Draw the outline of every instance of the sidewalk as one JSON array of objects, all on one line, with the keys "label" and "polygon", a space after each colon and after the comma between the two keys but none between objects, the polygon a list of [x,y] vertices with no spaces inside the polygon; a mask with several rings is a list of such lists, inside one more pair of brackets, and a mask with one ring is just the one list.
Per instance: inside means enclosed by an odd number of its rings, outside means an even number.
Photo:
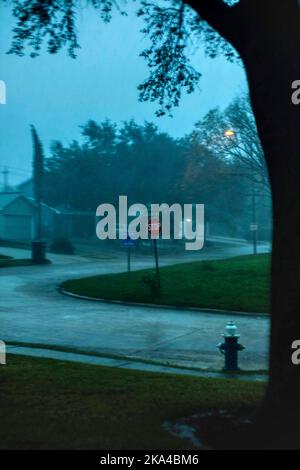
[{"label": "sidewalk", "polygon": [[[1,269],[3,291],[1,295],[1,339],[7,343],[50,349],[82,352],[107,358],[112,357],[130,358],[131,367],[137,367],[136,362],[170,365],[186,370],[208,370],[219,371],[223,368],[224,359],[217,348],[228,320],[232,320],[232,312],[225,313],[206,311],[193,311],[185,309],[166,308],[97,302],[91,302],[62,295],[57,288],[64,280],[124,271],[125,257],[124,253],[124,264],[117,260],[90,262],[80,259],[76,262],[55,263],[41,266],[37,265]],[[240,342],[247,348],[240,354],[240,367],[246,371],[263,371],[268,369],[269,334],[270,318],[266,316],[233,314],[241,337]],[[153,264],[153,259],[135,261],[135,268],[145,268]],[[62,257],[71,259],[63,255],[55,255]]]},{"label": "sidewalk", "polygon": [[9,364],[9,355],[12,354],[52,359],[57,360],[76,362],[124,369],[145,371],[146,372],[155,372],[194,376],[210,378],[222,378],[238,380],[242,380],[267,381],[267,374],[255,373],[250,374],[244,373],[225,373],[221,371],[208,371],[190,368],[191,369],[159,364],[149,363],[140,361],[132,360],[126,358],[122,359],[111,358],[73,352],[68,352],[56,350],[39,348],[7,345],[7,364]]}]

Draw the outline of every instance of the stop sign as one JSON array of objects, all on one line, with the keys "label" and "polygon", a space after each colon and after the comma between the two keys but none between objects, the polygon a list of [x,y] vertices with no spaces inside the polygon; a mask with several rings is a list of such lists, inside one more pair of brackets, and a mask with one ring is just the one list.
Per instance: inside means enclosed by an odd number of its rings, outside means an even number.
[{"label": "stop sign", "polygon": [[151,235],[159,235],[161,231],[161,224],[159,220],[157,219],[150,219],[152,218],[148,219],[148,233]]}]

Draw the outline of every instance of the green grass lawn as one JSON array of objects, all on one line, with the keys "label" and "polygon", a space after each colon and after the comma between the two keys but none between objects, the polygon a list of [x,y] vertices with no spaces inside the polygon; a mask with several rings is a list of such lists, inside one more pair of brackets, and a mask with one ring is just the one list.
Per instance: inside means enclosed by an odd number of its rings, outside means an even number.
[{"label": "green grass lawn", "polygon": [[0,255],[0,261],[5,260],[12,259],[12,257],[1,254]]},{"label": "green grass lawn", "polygon": [[241,256],[224,260],[193,262],[160,268],[161,284],[161,293],[154,292],[142,279],[147,275],[154,275],[154,270],[141,270],[133,272],[129,275],[126,273],[97,276],[67,281],[62,284],[62,288],[73,293],[98,298],[127,301],[210,308],[251,312],[269,312],[269,274],[270,256],[266,254],[259,255]]},{"label": "green grass lawn", "polygon": [[0,268],[3,267],[4,267],[25,266],[34,264],[31,259],[15,259],[11,257],[3,255],[0,254]]},{"label": "green grass lawn", "polygon": [[193,447],[185,441],[171,435],[163,429],[162,424],[165,420],[172,420],[215,409],[227,410],[240,414],[249,413],[258,405],[263,395],[265,386],[263,383],[230,380],[198,378],[165,374],[147,373],[67,362],[8,355],[7,365],[1,367],[1,378],[0,399],[2,404],[0,414],[0,449],[122,449],[184,449]]}]

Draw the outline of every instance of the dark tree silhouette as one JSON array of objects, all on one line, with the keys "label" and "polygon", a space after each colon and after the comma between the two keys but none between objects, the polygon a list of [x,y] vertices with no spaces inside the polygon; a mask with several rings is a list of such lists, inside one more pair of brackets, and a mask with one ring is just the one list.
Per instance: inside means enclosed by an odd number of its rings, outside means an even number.
[{"label": "dark tree silhouette", "polygon": [[232,161],[236,163],[237,176],[243,176],[256,184],[261,191],[268,195],[269,189],[268,171],[267,171],[265,158],[257,132],[256,125],[249,101],[247,96],[243,95],[236,98],[222,111],[218,108],[210,110],[202,120],[196,123],[195,130],[198,139],[206,147],[222,159],[228,161]]},{"label": "dark tree silhouette", "polygon": [[[173,104],[177,105],[182,89],[192,92],[200,75],[188,63],[186,48],[190,38],[204,40],[208,54],[215,56],[222,48],[231,60],[234,56],[233,47],[243,61],[248,79],[251,102],[269,173],[273,199],[272,307],[271,351],[270,360],[270,379],[266,398],[259,417],[261,446],[288,448],[299,448],[300,439],[298,425],[300,418],[300,369],[291,364],[291,343],[300,337],[300,298],[299,293],[300,271],[300,202],[300,147],[298,135],[300,124],[300,108],[291,103],[292,82],[299,79],[300,31],[300,9],[298,0],[243,0],[225,3],[221,0],[208,0],[164,1],[158,2],[142,1],[139,14],[145,18],[145,30],[152,40],[152,46],[143,53],[150,68],[150,77],[140,86],[141,98],[145,100],[158,100],[160,107],[158,113],[169,112]],[[76,10],[80,3],[76,0],[14,0],[14,14],[17,19],[11,52],[22,54],[26,43],[33,47],[33,55],[38,53],[43,39],[47,39],[49,52],[55,52],[66,44],[72,56],[78,47],[75,31]],[[106,22],[117,4],[110,0],[89,0]]]},{"label": "dark tree silhouette", "polygon": [[38,209],[37,215],[36,234],[36,238],[40,240],[42,233],[42,220],[41,207],[43,188],[44,164],[44,156],[42,144],[39,138],[34,126],[31,126],[32,139],[33,143],[33,182],[34,196]]}]

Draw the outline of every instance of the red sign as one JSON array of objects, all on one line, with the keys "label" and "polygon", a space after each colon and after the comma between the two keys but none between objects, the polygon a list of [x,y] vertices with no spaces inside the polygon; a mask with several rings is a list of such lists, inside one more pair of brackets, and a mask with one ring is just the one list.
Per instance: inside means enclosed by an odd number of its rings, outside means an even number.
[{"label": "red sign", "polygon": [[152,237],[152,235],[159,235],[161,231],[161,224],[159,220],[157,219],[148,219],[148,233],[150,233]]}]

